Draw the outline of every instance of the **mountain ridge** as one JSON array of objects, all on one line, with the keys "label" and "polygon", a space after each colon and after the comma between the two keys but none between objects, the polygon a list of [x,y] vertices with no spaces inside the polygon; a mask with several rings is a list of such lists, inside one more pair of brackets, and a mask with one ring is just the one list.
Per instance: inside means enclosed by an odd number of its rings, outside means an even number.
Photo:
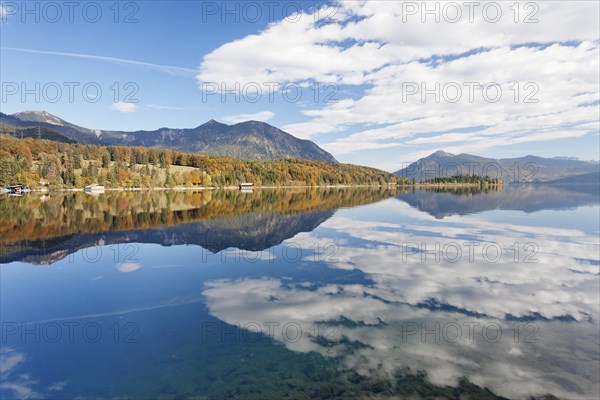
[{"label": "mountain ridge", "polygon": [[421,181],[441,177],[449,177],[457,175],[471,175],[488,176],[492,178],[501,178],[507,182],[543,182],[596,172],[600,167],[598,162],[584,161],[570,157],[559,157],[547,158],[531,155],[520,157],[494,159],[463,153],[456,155],[439,150],[426,157],[422,158],[395,172],[396,176]]},{"label": "mountain ridge", "polygon": [[24,128],[39,127],[53,130],[69,139],[83,144],[139,146],[163,148],[186,152],[192,152],[210,155],[230,156],[243,159],[262,160],[292,158],[331,162],[338,162],[335,158],[312,141],[298,138],[278,128],[264,122],[256,121],[247,121],[228,125],[212,119],[194,128],[174,128],[164,127],[154,130],[114,131],[85,128],[68,122],[43,110],[17,112],[11,115],[0,113],[0,124],[15,128]]}]

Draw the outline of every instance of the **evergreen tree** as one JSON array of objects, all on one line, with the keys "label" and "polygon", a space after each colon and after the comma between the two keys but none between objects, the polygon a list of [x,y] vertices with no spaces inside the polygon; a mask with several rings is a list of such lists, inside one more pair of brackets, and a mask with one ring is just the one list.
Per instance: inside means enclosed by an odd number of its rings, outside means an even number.
[{"label": "evergreen tree", "polygon": [[70,186],[74,186],[75,184],[76,179],[74,171],[73,164],[69,161],[67,161],[64,165],[62,172],[62,180],[65,185]]},{"label": "evergreen tree", "polygon": [[102,167],[104,168],[108,168],[110,165],[111,160],[111,156],[109,152],[106,149],[103,153],[102,158]]}]

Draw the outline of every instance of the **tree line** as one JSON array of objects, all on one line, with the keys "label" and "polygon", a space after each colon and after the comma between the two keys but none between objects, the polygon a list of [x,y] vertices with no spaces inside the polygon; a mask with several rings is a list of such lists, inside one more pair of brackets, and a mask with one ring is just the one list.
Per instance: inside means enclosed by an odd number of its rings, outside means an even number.
[{"label": "tree line", "polygon": [[378,169],[356,165],[297,159],[288,159],[259,161],[181,152],[165,149],[142,147],[112,146],[102,146],[28,138],[19,139],[6,135],[0,135],[0,186],[19,183],[33,187],[40,186],[40,180],[46,180],[51,188],[72,188],[97,183],[110,188],[200,186],[214,187],[233,186],[245,182],[251,182],[258,186],[379,185],[398,184],[409,184],[408,180]]},{"label": "tree line", "polygon": [[146,230],[210,220],[231,220],[242,215],[257,214],[298,215],[317,213],[376,202],[398,194],[404,189],[395,187],[369,188],[297,188],[288,190],[266,189],[247,193],[237,190],[227,190],[143,191],[139,192],[125,191],[110,191],[99,197],[89,196],[81,192],[64,192],[42,197],[38,196],[25,196],[15,201],[0,201],[0,212],[4,221],[0,226],[0,254],[9,252],[13,243],[22,242],[18,247],[35,246],[35,242],[75,235],[113,231]]},{"label": "tree line", "polygon": [[492,178],[488,176],[470,175],[456,175],[448,177],[439,177],[422,181],[419,183],[424,184],[438,184],[442,185],[453,184],[458,184],[478,186],[484,187],[491,186],[502,186],[504,182],[502,178]]}]

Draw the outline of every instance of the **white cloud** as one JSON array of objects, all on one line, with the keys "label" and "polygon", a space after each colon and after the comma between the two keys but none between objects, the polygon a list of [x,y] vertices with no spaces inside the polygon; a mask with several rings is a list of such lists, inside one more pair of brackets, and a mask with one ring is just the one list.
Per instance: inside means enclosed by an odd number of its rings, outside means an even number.
[{"label": "white cloud", "polygon": [[133,272],[141,268],[142,266],[140,263],[136,262],[126,262],[118,264],[117,269],[119,272],[124,273],[128,273]]},{"label": "white cloud", "polygon": [[11,348],[5,348],[7,349],[2,349],[0,353],[2,356],[0,359],[0,375],[6,374],[12,370],[18,365],[22,363],[26,359],[22,353],[18,352]]},{"label": "white cloud", "polygon": [[50,391],[63,391],[66,386],[68,382],[69,381],[61,381],[53,383],[50,387],[49,385],[48,389]]},{"label": "white cloud", "polygon": [[[342,369],[352,369],[364,376],[392,376],[398,370],[426,371],[429,381],[439,385],[456,385],[461,377],[509,398],[523,398],[550,393],[562,398],[571,396],[574,389],[583,397],[595,398],[598,392],[598,341],[597,326],[599,293],[598,266],[577,259],[597,260],[599,246],[593,233],[566,227],[531,226],[525,224],[493,221],[493,228],[486,213],[446,217],[443,224],[432,224],[435,218],[393,198],[377,204],[383,218],[363,220],[340,214],[322,223],[323,230],[297,234],[291,241],[307,250],[316,243],[334,243],[336,238],[348,238],[352,245],[339,244],[334,257],[339,261],[326,263],[330,268],[364,273],[367,283],[349,283],[343,279],[328,284],[319,279],[301,278],[224,279],[205,283],[203,292],[210,314],[232,325],[259,327],[266,333],[266,322],[280,324],[269,334],[292,351],[305,352],[313,351],[340,361]],[[467,241],[480,243],[474,248],[472,261],[464,246],[460,263],[449,262],[444,256],[435,262],[435,248]],[[540,317],[529,326],[538,329],[535,343],[514,335],[515,322],[505,318],[509,313],[517,317],[539,313]],[[443,333],[436,339],[423,336],[423,323],[431,331],[435,323],[463,326],[461,340],[448,340]],[[339,320],[352,322],[337,324],[330,349],[313,337],[314,328]],[[526,262],[520,252],[516,263],[511,247],[516,242],[522,244],[533,242],[540,246],[533,257],[539,262]],[[403,258],[402,244],[418,243],[429,251],[425,261],[416,253]],[[496,262],[485,260],[484,243],[497,243],[502,249],[502,258]],[[490,324],[500,327],[504,335],[497,342],[484,339],[482,329]],[[297,340],[289,340],[281,328],[287,324],[299,325],[303,334]],[[406,323],[421,327],[415,335],[404,336]],[[425,306],[432,301],[449,306],[442,310]],[[472,340],[468,340],[466,324],[476,326]],[[575,357],[572,351],[573,341],[584,347]],[[573,322],[551,321],[563,316],[572,316]],[[473,205],[483,200],[473,199]]]},{"label": "white cloud", "polygon": [[[305,15],[296,22],[280,21],[271,24],[263,31],[223,45],[203,58],[198,76],[199,82],[219,82],[231,87],[237,83],[293,82],[301,84],[334,82],[360,92],[357,97],[347,98],[343,89],[338,92],[339,101],[335,104],[316,103],[302,112],[307,119],[287,124],[284,129],[295,135],[306,138],[335,133],[339,138],[322,146],[337,156],[357,151],[403,145],[400,150],[406,156],[426,148],[425,153],[437,148],[438,139],[453,143],[457,147],[481,150],[530,141],[580,137],[598,131],[593,127],[585,131],[573,124],[593,124],[597,119],[599,104],[578,108],[581,103],[592,103],[600,97],[599,3],[595,2],[560,2],[534,3],[540,10],[520,9],[519,22],[533,10],[538,23],[515,23],[512,3],[501,2],[502,16],[498,23],[488,23],[483,17],[484,2],[476,9],[473,22],[469,21],[467,10],[463,9],[463,17],[458,23],[434,22],[431,15],[426,23],[421,22],[421,14],[414,16],[403,15],[401,5],[386,1],[341,1],[336,23],[316,22],[313,14]],[[402,98],[408,82],[424,83],[429,88],[455,82],[463,87],[463,96],[458,102],[434,101],[431,96],[424,101],[418,96]],[[468,99],[469,90],[463,82],[499,83],[503,93],[497,104],[486,101],[479,88],[473,102]],[[524,103],[525,96],[536,91],[534,86],[523,86],[529,82],[537,85],[536,103]],[[519,100],[514,100],[515,82],[519,83]],[[343,135],[349,131],[359,133]]]},{"label": "white cloud", "polygon": [[273,118],[276,115],[270,111],[260,111],[260,112],[248,114],[232,115],[222,117],[222,120],[227,123],[231,123],[233,124],[247,121],[251,120],[256,121],[267,121]]},{"label": "white cloud", "polygon": [[38,382],[30,377],[29,373],[18,373],[19,367],[22,367],[23,363],[27,358],[25,354],[12,348],[2,348],[0,351],[0,390],[10,393],[16,398],[23,399],[37,399],[45,397],[42,393],[37,392],[34,388]]},{"label": "white cloud", "polygon": [[121,102],[116,102],[111,106],[113,110],[119,111],[123,113],[129,113],[133,112],[137,109],[137,105],[133,103]]}]

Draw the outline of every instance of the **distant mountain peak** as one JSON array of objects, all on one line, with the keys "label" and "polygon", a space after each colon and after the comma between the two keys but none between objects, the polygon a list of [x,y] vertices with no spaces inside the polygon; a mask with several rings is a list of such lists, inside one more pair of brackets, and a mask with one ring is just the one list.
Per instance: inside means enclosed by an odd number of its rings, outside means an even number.
[{"label": "distant mountain peak", "polygon": [[21,115],[34,114],[42,116],[53,116],[53,115],[44,110],[38,109],[40,110],[28,110],[20,112],[18,112],[12,115],[18,116]]},{"label": "distant mountain peak", "polygon": [[433,155],[441,157],[454,157],[454,154],[449,153],[442,150],[437,150]]},{"label": "distant mountain peak", "polygon": [[64,126],[64,121],[60,118],[47,112],[43,110],[29,110],[31,111],[18,112],[11,115],[23,121],[28,121],[32,122],[45,123],[53,125]]},{"label": "distant mountain peak", "polygon": [[210,120],[203,124],[198,127],[229,127],[229,125],[225,124],[215,120],[216,119],[210,119]]}]

